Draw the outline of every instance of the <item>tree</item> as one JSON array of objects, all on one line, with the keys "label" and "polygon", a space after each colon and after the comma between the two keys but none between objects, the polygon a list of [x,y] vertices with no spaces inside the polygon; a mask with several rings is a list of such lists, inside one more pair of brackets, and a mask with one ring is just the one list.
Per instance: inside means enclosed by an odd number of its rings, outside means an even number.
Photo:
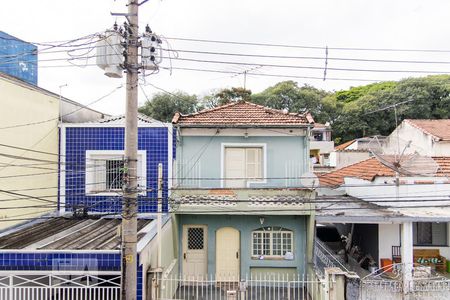
[{"label": "tree", "polygon": [[239,87],[228,88],[219,90],[220,91],[213,92],[209,95],[205,96],[202,100],[203,105],[207,108],[211,108],[227,104],[232,102],[241,101],[250,101],[252,92],[249,90]]},{"label": "tree", "polygon": [[154,95],[151,99],[146,101],[143,106],[139,107],[139,112],[144,114],[157,120],[165,122],[170,122],[177,111],[184,114],[195,113],[198,109],[198,99],[196,95],[190,95],[184,92],[179,91],[171,94],[165,93],[158,93]]},{"label": "tree", "polygon": [[323,99],[330,94],[325,91],[317,89],[311,86],[305,85],[299,88],[297,83],[293,81],[282,81],[273,86],[268,88],[262,92],[252,96],[252,101],[259,104],[281,110],[285,109],[291,112],[297,112],[309,111],[318,122],[327,121],[327,116],[326,107],[324,106]]},{"label": "tree", "polygon": [[419,78],[409,78],[396,82],[383,82],[352,88],[348,90],[336,92],[333,96],[335,102],[340,104],[342,107],[340,114],[333,124],[333,134],[335,138],[339,138],[342,142],[359,137],[378,134],[384,135],[388,135],[395,129],[396,125],[395,114],[393,108],[386,108],[392,105],[410,100],[410,102],[397,106],[398,123],[407,118],[437,119],[450,118],[450,75],[438,75]]}]

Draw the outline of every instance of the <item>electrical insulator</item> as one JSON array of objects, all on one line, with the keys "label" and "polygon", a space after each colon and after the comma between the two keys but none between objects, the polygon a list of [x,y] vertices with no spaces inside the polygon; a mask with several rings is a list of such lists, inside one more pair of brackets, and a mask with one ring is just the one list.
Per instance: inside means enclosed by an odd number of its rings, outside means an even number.
[{"label": "electrical insulator", "polygon": [[162,60],[162,53],[161,42],[159,38],[154,34],[151,31],[144,34],[141,40],[141,64],[143,69],[148,70],[158,70],[158,65]]},{"label": "electrical insulator", "polygon": [[96,62],[97,66],[104,70],[106,76],[114,78],[122,78],[123,74],[123,70],[122,67],[124,58],[122,54],[125,48],[121,45],[122,39],[121,35],[116,31],[108,30],[102,38],[97,42],[96,49]]}]

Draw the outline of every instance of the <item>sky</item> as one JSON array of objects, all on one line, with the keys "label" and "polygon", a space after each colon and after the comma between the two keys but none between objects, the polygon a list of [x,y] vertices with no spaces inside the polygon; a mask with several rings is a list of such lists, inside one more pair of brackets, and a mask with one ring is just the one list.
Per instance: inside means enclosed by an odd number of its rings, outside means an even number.
[{"label": "sky", "polygon": [[[141,33],[147,23],[164,41],[163,47],[178,50],[170,54],[166,52],[159,72],[141,79],[140,103],[144,103],[147,98],[162,90],[171,92],[180,90],[191,94],[206,95],[217,89],[244,86],[244,71],[248,71],[245,86],[255,94],[283,80],[294,80],[300,85],[308,84],[328,91],[339,90],[383,80],[398,80],[408,77],[426,76],[433,73],[450,73],[450,23],[448,17],[450,10],[450,1],[442,0],[419,1],[415,0],[379,0],[375,1],[357,0],[282,0],[274,1],[258,0],[151,0],[140,6],[139,23]],[[112,17],[110,12],[126,12],[126,0],[80,0],[74,1],[60,0],[3,1],[0,13],[0,30],[30,42],[48,42],[74,39],[86,35],[103,32],[115,22],[124,23],[124,17]],[[39,55],[38,85],[59,94],[60,86],[62,95],[84,104],[89,104],[115,90],[112,94],[90,106],[105,113],[116,115],[124,113],[125,103],[125,88],[117,89],[126,80],[106,77],[100,68],[91,66],[95,61],[80,60],[70,63],[66,61],[48,61],[57,58],[70,58],[66,53],[47,53],[43,50]],[[265,44],[315,47],[317,48],[263,46],[182,41],[173,38],[180,38]],[[416,50],[420,49],[449,50],[439,52],[413,51],[346,50],[337,48]],[[384,62],[387,60],[419,61],[422,63]],[[179,70],[179,68],[199,69],[204,71]],[[380,60],[384,61],[357,61],[353,59]],[[327,62],[326,80],[322,80]],[[212,52],[217,54],[207,54],[198,52]],[[246,55],[223,55],[223,53]],[[328,60],[325,52],[328,46]]]}]

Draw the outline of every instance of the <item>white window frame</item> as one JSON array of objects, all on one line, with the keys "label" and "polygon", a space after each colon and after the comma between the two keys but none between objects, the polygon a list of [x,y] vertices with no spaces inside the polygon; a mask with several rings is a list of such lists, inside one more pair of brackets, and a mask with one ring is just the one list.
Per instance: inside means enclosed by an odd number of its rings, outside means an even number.
[{"label": "white window frame", "polygon": [[221,143],[221,188],[225,188],[225,179],[224,181],[225,175],[225,148],[262,148],[262,165],[261,163],[262,170],[262,174],[263,180],[247,180],[247,189],[252,184],[267,184],[267,143]]},{"label": "white window frame", "polygon": [[[118,196],[120,192],[111,191],[99,192],[95,192],[92,190],[95,177],[92,171],[92,168],[88,167],[92,164],[92,159],[102,159],[109,160],[107,159],[117,158],[125,155],[125,150],[86,150],[85,155],[86,176],[85,177],[85,194],[89,196]],[[147,195],[147,179],[146,181],[147,173],[147,167],[146,165],[147,161],[146,150],[138,150],[138,154],[137,156],[140,163],[140,167],[137,171],[138,179],[138,185],[139,189],[144,190],[138,194],[140,195]]]},{"label": "white window frame", "polygon": [[[281,233],[281,247],[282,254],[284,250],[283,234],[290,234],[290,238],[291,248],[289,252],[294,253],[294,231],[284,228],[280,227],[282,230],[263,230],[268,227],[262,227],[264,228],[259,228],[251,232],[251,257],[254,259],[259,259],[261,255],[265,258],[279,259],[283,259],[285,255],[273,255],[273,239],[274,241],[273,234],[276,233]],[[269,255],[259,254],[255,254],[254,251],[255,251],[254,246],[255,245],[254,240],[254,234],[261,234],[262,242],[261,247],[262,245],[261,251],[263,251],[263,242],[265,233],[269,235]]]}]

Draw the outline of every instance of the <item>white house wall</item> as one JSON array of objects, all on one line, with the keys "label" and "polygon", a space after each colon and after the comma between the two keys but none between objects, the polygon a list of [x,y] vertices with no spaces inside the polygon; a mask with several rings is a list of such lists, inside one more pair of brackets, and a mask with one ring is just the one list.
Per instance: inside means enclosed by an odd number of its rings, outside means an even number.
[{"label": "white house wall", "polygon": [[[379,224],[379,233],[379,255],[380,259],[385,258],[392,259],[392,246],[401,246],[400,239],[401,238],[400,231],[400,224]],[[450,260],[450,247],[448,246],[441,247],[435,246],[414,246],[414,249],[439,249],[441,255]],[[447,242],[450,242],[450,230],[448,222],[447,225]]]},{"label": "white house wall", "polygon": [[335,169],[339,169],[344,167],[364,160],[369,158],[371,154],[367,151],[334,151],[330,153],[330,166],[333,166],[337,168]]},{"label": "white house wall", "polygon": [[[421,130],[404,121],[390,134],[386,140],[386,144],[385,148],[391,151],[395,151],[394,153],[403,151],[408,141],[412,141],[410,146],[405,149],[405,154],[410,154],[416,152],[422,155],[429,156],[445,156],[450,154],[450,142],[434,141],[434,137],[430,135],[425,133]],[[397,136],[399,137],[400,143],[400,151],[398,151]]]},{"label": "white house wall", "polygon": [[[394,206],[403,207],[423,205],[440,206],[448,205],[448,195],[450,195],[450,184],[447,184],[447,179],[443,177],[417,177],[399,178],[402,184],[398,187],[395,186],[395,178],[391,177],[378,177],[373,182],[355,178],[345,178],[346,191],[348,195],[378,204],[384,206]],[[417,182],[427,182],[428,180],[436,183],[424,184],[417,184]],[[432,197],[435,201],[425,201],[428,197]],[[397,196],[397,188],[399,200],[395,200]],[[437,201],[441,198],[447,201]],[[450,219],[450,215],[447,217]]]},{"label": "white house wall", "polygon": [[392,259],[392,246],[400,246],[400,224],[379,224],[378,227],[379,233],[378,231],[379,238],[378,236],[379,246],[379,259],[385,258]]},{"label": "white house wall", "polygon": [[434,151],[433,156],[449,156],[450,154],[450,141],[442,141],[438,142],[435,142],[434,145]]}]

